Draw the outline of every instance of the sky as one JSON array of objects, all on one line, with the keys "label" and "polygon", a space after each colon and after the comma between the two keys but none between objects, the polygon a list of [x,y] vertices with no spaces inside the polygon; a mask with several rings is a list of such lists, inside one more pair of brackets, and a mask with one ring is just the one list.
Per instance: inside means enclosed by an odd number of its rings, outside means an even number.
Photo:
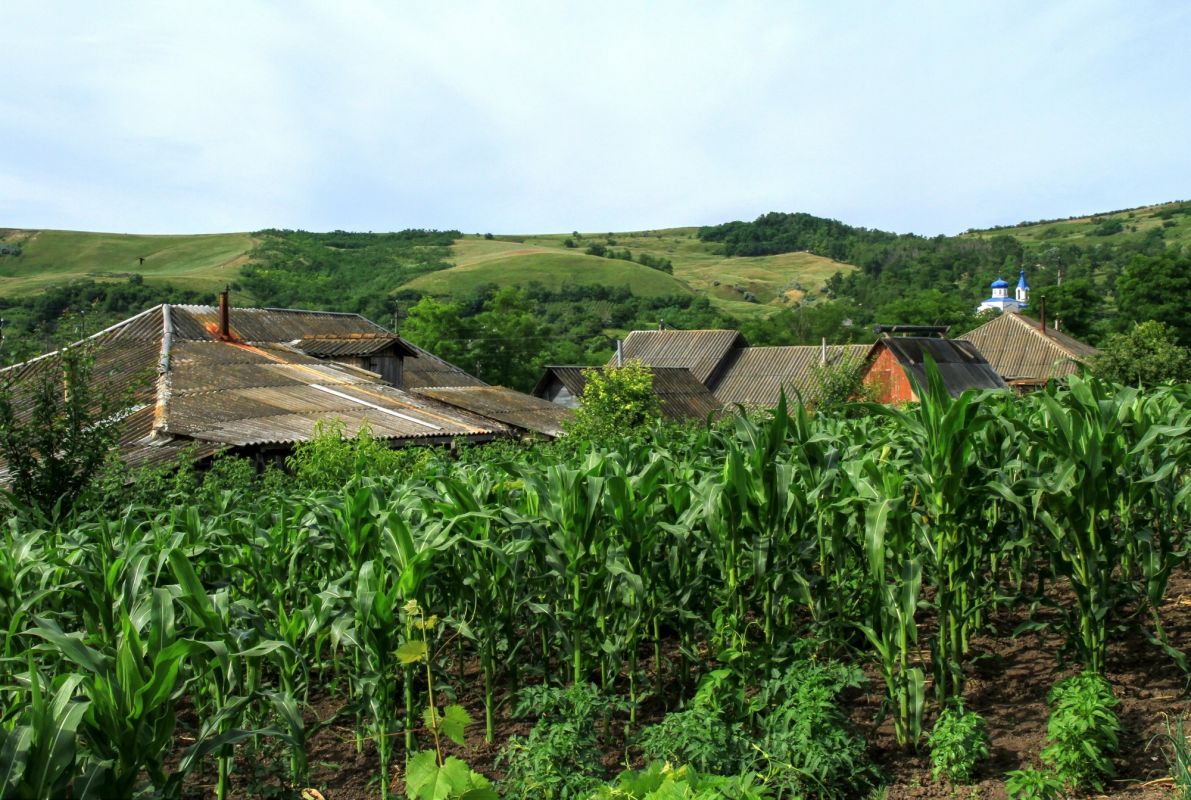
[{"label": "sky", "polygon": [[288,228],[376,231],[419,227],[501,233],[640,230],[751,219],[769,211],[805,212],[862,226],[930,235],[1191,198],[1191,4],[1175,2],[885,2],[417,3],[348,1],[94,3],[0,0],[0,226],[151,233],[193,233]]}]

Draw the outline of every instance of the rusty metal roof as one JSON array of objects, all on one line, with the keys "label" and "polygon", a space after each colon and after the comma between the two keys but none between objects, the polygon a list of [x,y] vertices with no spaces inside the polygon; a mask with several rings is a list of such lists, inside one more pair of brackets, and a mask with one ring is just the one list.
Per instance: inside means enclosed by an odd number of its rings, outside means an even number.
[{"label": "rusty metal roof", "polygon": [[[369,347],[402,345],[445,371],[463,372],[410,345],[358,315],[259,309],[230,309],[231,333],[240,341],[220,341],[213,332],[218,330],[217,310],[209,306],[157,306],[89,338],[95,353],[94,379],[106,393],[128,393],[130,406],[120,425],[120,446],[130,463],[157,463],[186,449],[177,443],[200,441],[198,452],[210,454],[212,448],[294,442],[310,438],[319,419],[341,420],[349,436],[366,424],[378,438],[409,440],[464,438],[485,439],[509,433],[511,428],[497,420],[389,386],[370,373],[316,357],[300,346],[303,340],[334,346],[356,343]],[[0,372],[20,382],[55,366],[56,352]]]},{"label": "rusty metal roof", "polygon": [[[721,410],[723,404],[699,381],[686,368],[652,366],[653,390],[659,401],[663,416],[673,420],[703,420]],[[586,385],[586,379],[582,372],[589,369],[604,369],[599,367],[567,366],[555,365],[546,367],[544,374],[535,387],[534,394],[540,397],[554,380],[561,382],[574,397],[581,397]]]},{"label": "rusty metal roof", "polygon": [[[622,355],[625,360],[639,360],[650,367],[678,367],[688,370],[701,384],[710,385],[732,348],[747,347],[747,341],[739,332],[731,330],[663,330],[659,331],[632,331],[623,342]],[[615,356],[608,363],[609,367],[615,365]]]},{"label": "rusty metal roof", "polygon": [[929,355],[937,365],[946,387],[952,396],[956,396],[969,389],[1008,389],[1007,385],[971,342],[924,337],[893,337],[885,336],[877,342],[869,356],[870,362],[882,346],[887,347],[894,355],[911,381],[921,386],[927,386],[925,359]]},{"label": "rusty metal roof", "polygon": [[500,386],[468,386],[464,387],[437,387],[416,389],[415,393],[504,423],[520,429],[537,432],[553,438],[564,433],[563,424],[573,417],[573,411],[549,401]]},{"label": "rusty metal roof", "polygon": [[1075,374],[1081,365],[1097,355],[1097,349],[1061,332],[1050,329],[1043,331],[1039,322],[1015,312],[1005,312],[960,338],[975,345],[995,371],[1008,382],[1024,384],[1043,384],[1051,379]]},{"label": "rusty metal roof", "polygon": [[[818,371],[824,356],[823,346],[786,346],[766,347],[735,348],[713,390],[716,398],[724,404],[733,405],[776,407],[783,391],[790,402],[800,397],[804,402],[813,401],[819,389]],[[826,349],[827,364],[834,365],[846,360],[854,362],[859,370],[873,345],[829,345]]]},{"label": "rusty metal roof", "polygon": [[[234,338],[247,342],[290,342],[309,337],[348,337],[359,334],[382,334],[392,336],[391,332],[358,314],[284,309],[233,308],[229,309],[230,330]],[[219,329],[219,312],[217,307],[206,305],[170,305],[176,339],[215,340]]]}]

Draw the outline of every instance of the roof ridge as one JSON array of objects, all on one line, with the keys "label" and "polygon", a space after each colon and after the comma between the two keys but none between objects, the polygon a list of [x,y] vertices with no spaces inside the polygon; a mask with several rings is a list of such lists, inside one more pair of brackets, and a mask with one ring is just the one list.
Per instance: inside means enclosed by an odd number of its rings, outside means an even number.
[{"label": "roof ridge", "polygon": [[[1019,313],[1013,313],[1017,323],[1026,326],[1033,334],[1060,351],[1065,355],[1075,360],[1079,360],[1080,356],[1067,345],[1042,328],[1043,322],[1039,320],[1036,325],[1026,320],[1032,320],[1032,318],[1027,318]],[[1054,333],[1060,334],[1063,332],[1055,331]]]}]

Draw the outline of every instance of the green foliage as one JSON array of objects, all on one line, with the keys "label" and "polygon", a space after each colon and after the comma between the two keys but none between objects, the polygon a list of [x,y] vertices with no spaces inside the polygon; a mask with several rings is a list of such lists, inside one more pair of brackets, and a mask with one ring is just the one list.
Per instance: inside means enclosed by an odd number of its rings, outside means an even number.
[{"label": "green foliage", "polygon": [[5,463],[10,474],[12,498],[16,503],[37,509],[46,516],[69,512],[100,471],[116,438],[119,419],[126,397],[101,394],[91,380],[95,360],[92,346],[84,343],[65,348],[43,360],[31,373],[12,373],[0,377],[0,460]]},{"label": "green foliage", "polygon": [[1062,796],[1064,791],[1064,786],[1062,781],[1050,772],[1034,769],[1013,770],[1006,774],[1005,788],[1008,800],[1056,800]]},{"label": "green foliage", "polygon": [[241,269],[240,284],[263,307],[304,308],[359,312],[377,321],[387,321],[395,310],[389,295],[397,287],[419,275],[449,267],[449,246],[462,235],[457,231],[408,230],[394,233],[355,233],[340,231],[325,233],[284,230],[266,230],[258,233],[261,243],[251,252],[251,262]]},{"label": "green foliage", "polygon": [[647,762],[654,762],[689,765],[699,772],[713,774],[733,774],[740,767],[743,729],[740,723],[730,723],[717,710],[700,705],[689,710],[669,713],[658,723],[642,730],[636,739]]},{"label": "green foliage", "polygon": [[28,706],[7,725],[0,725],[0,797],[16,800],[40,800],[47,798],[75,797],[79,798],[98,797],[95,778],[104,771],[94,764],[89,773],[77,778],[79,754],[75,738],[90,702],[76,696],[82,676],[72,676],[63,681],[51,697],[30,660]]},{"label": "green foliage", "polygon": [[337,420],[327,421],[316,422],[314,435],[307,441],[297,443],[287,461],[298,486],[308,489],[332,489],[346,484],[351,478],[367,475],[385,475],[397,477],[406,477],[435,457],[434,450],[427,448],[393,449],[384,440],[374,437],[367,425],[362,426],[354,437],[345,437],[343,423]]},{"label": "green foliage", "polygon": [[974,712],[966,712],[961,708],[945,709],[938,718],[928,738],[932,767],[932,777],[936,780],[943,776],[956,783],[966,784],[972,782],[977,768],[990,754],[990,743],[983,717]]},{"label": "green foliage", "polygon": [[1112,334],[1102,345],[1100,354],[1092,361],[1092,372],[1106,381],[1136,386],[1152,386],[1167,381],[1191,381],[1191,350],[1177,342],[1175,331],[1164,323],[1152,320],[1140,323],[1125,333]]},{"label": "green foliage", "polygon": [[1122,317],[1140,324],[1150,320],[1163,323],[1171,329],[1177,342],[1184,347],[1191,347],[1191,316],[1186,312],[1191,305],[1191,256],[1172,248],[1153,255],[1137,255],[1130,260],[1117,282],[1117,305]]},{"label": "green foliage", "polygon": [[527,737],[512,737],[497,759],[505,765],[505,777],[499,787],[505,800],[572,800],[585,797],[600,784],[600,755],[596,730],[610,707],[591,685],[577,684],[566,690],[543,687],[522,690],[520,708],[522,713],[532,712],[540,715]]},{"label": "green foliage", "polygon": [[845,353],[838,360],[818,365],[814,368],[815,391],[812,397],[802,399],[812,401],[818,410],[838,409],[851,402],[862,402],[874,400],[873,390],[865,386],[863,369],[864,359],[860,357],[851,357]]},{"label": "green foliage", "polygon": [[640,771],[626,771],[618,777],[614,786],[602,787],[589,796],[589,800],[679,800],[763,800],[774,796],[757,775],[751,774],[728,777],[700,774],[688,766],[673,767],[668,763],[653,762]]},{"label": "green foliage", "polygon": [[1067,788],[1102,790],[1105,780],[1114,773],[1112,758],[1117,749],[1120,724],[1114,708],[1118,705],[1111,686],[1104,677],[1094,672],[1083,671],[1057,684],[1047,697],[1053,708],[1047,724],[1047,746],[1042,752],[1042,759]]},{"label": "green foliage", "polygon": [[1063,332],[1085,341],[1102,339],[1101,330],[1107,323],[1107,316],[1111,310],[1105,302],[1105,292],[1088,278],[1063,279],[1062,284],[1037,285],[1032,289],[1029,313],[1034,317],[1040,316],[1041,299],[1045,299],[1046,315],[1049,325],[1059,320]]},{"label": "green foliage", "polygon": [[584,370],[585,385],[581,400],[581,406],[567,426],[568,437],[603,443],[612,443],[654,424],[660,419],[660,404],[653,390],[653,376],[651,370],[639,361],[630,360],[619,367]]},{"label": "green foliage", "polygon": [[868,756],[865,742],[851,726],[843,704],[842,691],[863,685],[864,675],[857,666],[800,661],[761,684],[756,698],[758,738],[757,746],[762,754],[764,769],[758,768],[777,791],[807,798],[834,800],[861,796],[877,783],[878,773]]},{"label": "green foliage", "polygon": [[487,779],[470,769],[466,763],[456,756],[448,756],[439,764],[434,751],[425,751],[412,755],[408,761],[405,776],[407,797],[411,800],[498,800],[498,796]]},{"label": "green foliage", "polygon": [[1163,740],[1163,752],[1166,758],[1178,800],[1191,800],[1191,742],[1188,738],[1185,715],[1177,717],[1173,722],[1169,717],[1165,720],[1164,731],[1160,736]]}]

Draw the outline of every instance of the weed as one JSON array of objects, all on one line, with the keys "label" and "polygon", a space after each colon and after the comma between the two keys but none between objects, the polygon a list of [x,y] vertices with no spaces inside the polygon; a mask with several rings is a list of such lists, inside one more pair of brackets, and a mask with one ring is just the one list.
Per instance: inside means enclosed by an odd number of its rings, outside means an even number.
[{"label": "weed", "polygon": [[1106,778],[1115,771],[1110,757],[1117,749],[1120,724],[1114,709],[1118,703],[1107,680],[1098,673],[1083,671],[1057,684],[1050,692],[1047,700],[1054,705],[1047,727],[1047,738],[1050,743],[1042,752],[1042,760],[1054,770],[1054,774],[1069,788],[1101,790]]},{"label": "weed", "polygon": [[979,763],[988,758],[990,744],[984,718],[977,713],[965,711],[961,708],[943,710],[928,739],[932,764],[932,777],[936,780],[943,776],[956,783],[970,783]]}]

